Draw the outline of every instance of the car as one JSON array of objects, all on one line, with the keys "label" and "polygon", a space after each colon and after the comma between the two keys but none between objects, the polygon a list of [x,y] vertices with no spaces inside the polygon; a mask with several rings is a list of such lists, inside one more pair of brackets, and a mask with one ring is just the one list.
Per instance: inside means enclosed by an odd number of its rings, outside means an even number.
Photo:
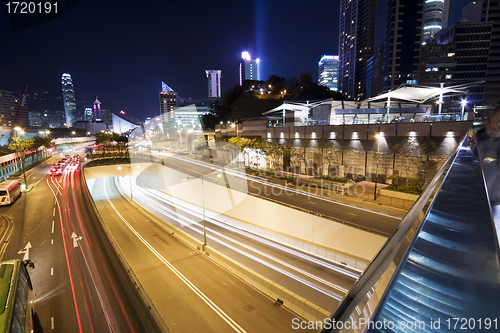
[{"label": "car", "polygon": [[54,164],[53,162],[53,166],[58,166],[61,164],[59,162],[55,162]]},{"label": "car", "polygon": [[68,166],[68,170],[73,171],[77,169],[78,168],[78,164],[74,162],[70,163]]},{"label": "car", "polygon": [[54,176],[60,176],[61,174],[61,168],[57,166],[55,166],[49,171],[49,175]]}]

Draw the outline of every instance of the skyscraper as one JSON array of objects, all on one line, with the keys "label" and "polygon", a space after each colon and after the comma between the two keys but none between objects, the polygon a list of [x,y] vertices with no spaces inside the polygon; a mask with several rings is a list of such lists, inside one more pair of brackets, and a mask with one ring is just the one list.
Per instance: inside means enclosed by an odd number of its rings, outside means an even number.
[{"label": "skyscraper", "polygon": [[93,121],[94,119],[92,108],[85,108],[84,115],[84,121]]},{"label": "skyscraper", "polygon": [[166,128],[171,125],[174,119],[173,111],[174,107],[178,106],[178,100],[176,92],[162,81],[162,90],[159,95],[160,108],[160,112],[161,120],[163,124],[163,128]]},{"label": "skyscraper", "polygon": [[339,39],[339,58],[338,91],[346,97],[350,99],[361,100],[365,99],[366,79],[366,67],[367,61],[373,54],[374,46],[375,30],[376,0],[340,0]]},{"label": "skyscraper", "polygon": [[221,89],[220,84],[221,74],[221,70],[206,70],[206,75],[208,79],[208,97],[211,98],[220,98],[221,96]]},{"label": "skyscraper", "polygon": [[483,100],[483,104],[493,105],[494,103],[498,101],[500,94],[500,0],[484,0],[483,2],[481,22],[491,22],[493,25],[491,36],[491,43],[489,47],[488,61],[486,73],[486,79]]},{"label": "skyscraper", "polygon": [[65,111],[66,125],[67,126],[71,127],[73,123],[76,112],[76,104],[74,90],[71,75],[67,73],[62,73],[62,88],[64,107]]},{"label": "skyscraper", "polygon": [[318,84],[325,86],[334,91],[337,91],[338,87],[338,67],[339,57],[331,55],[323,55],[320,60],[318,64]]},{"label": "skyscraper", "polygon": [[420,49],[423,39],[424,8],[425,4],[425,0],[414,0],[410,1],[400,0],[387,0],[385,39],[384,74],[384,90],[390,90],[395,88],[404,83],[412,84],[416,84],[419,70],[419,61]]},{"label": "skyscraper", "polygon": [[243,85],[243,80],[260,80],[259,66],[260,58],[252,59],[249,52],[246,51],[242,52],[242,59],[239,65],[239,82],[240,86]]},{"label": "skyscraper", "polygon": [[450,0],[427,0],[425,4],[425,18],[423,36],[423,42],[425,43],[429,38],[433,38],[435,33],[447,27],[449,14]]},{"label": "skyscraper", "polygon": [[93,104],[94,116],[94,120],[97,121],[101,121],[101,104],[96,95],[96,99]]}]

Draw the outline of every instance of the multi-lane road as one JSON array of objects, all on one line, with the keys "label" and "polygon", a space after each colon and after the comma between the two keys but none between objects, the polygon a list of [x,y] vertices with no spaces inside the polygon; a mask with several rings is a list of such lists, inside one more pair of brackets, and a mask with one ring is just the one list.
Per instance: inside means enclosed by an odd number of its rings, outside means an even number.
[{"label": "multi-lane road", "polygon": [[28,180],[31,191],[23,194],[13,205],[0,207],[0,214],[9,216],[13,222],[6,231],[4,239],[4,251],[1,260],[30,258],[35,264],[35,269],[29,271],[33,282],[35,297],[35,308],[39,331],[50,332],[140,332],[145,330],[115,272],[92,222],[95,218],[90,215],[80,193],[81,188],[77,178],[81,176],[81,170],[65,171],[61,177],[48,177],[47,174],[54,159],[32,172]]},{"label": "multi-lane road", "polygon": [[[30,190],[11,206],[0,207],[0,214],[11,218],[5,220],[7,227],[4,235],[1,259],[28,258],[34,262],[36,268],[30,271],[34,285],[38,326],[46,332],[143,332],[147,330],[135,305],[122,282],[124,273],[116,270],[113,264],[117,257],[109,254],[109,246],[91,206],[84,193],[81,168],[74,171],[66,170],[61,177],[48,177],[47,173],[54,159],[31,173],[28,179]],[[183,223],[199,216],[188,211],[178,215],[179,209],[161,193],[148,192],[140,187],[134,188],[136,202],[131,202],[125,195],[131,183],[121,178],[97,179],[93,186],[93,193],[100,213],[123,254],[168,327],[175,332],[199,330],[238,332],[287,332],[292,330],[292,322],[297,316],[254,289],[166,230],[161,220],[183,227]],[[345,270],[334,263],[301,253],[227,227],[215,219],[207,219],[206,228],[210,246],[233,252],[232,258],[326,309],[333,310],[360,273],[355,270]],[[400,220],[389,212],[374,214],[369,210],[313,195],[304,194],[281,196],[275,191],[269,191],[270,184],[257,179],[250,180],[241,174],[232,174],[236,187],[243,186],[255,195],[269,192],[269,198],[303,209],[308,209],[354,225],[360,224],[381,234],[390,234]],[[167,158],[168,166],[186,171],[194,177],[199,177],[211,170],[211,166],[175,158]],[[189,223],[192,235],[201,235],[200,224]],[[136,207],[138,202],[161,219],[155,219]],[[170,213],[173,209],[177,212],[174,219]]]}]

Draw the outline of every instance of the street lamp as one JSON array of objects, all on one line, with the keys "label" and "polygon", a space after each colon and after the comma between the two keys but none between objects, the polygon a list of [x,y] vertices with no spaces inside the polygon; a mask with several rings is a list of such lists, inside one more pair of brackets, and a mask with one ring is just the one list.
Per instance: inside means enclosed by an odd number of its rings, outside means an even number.
[{"label": "street lamp", "polygon": [[178,130],[179,135],[180,139],[180,149],[182,152],[182,135],[181,130]]},{"label": "street lamp", "polygon": [[461,121],[463,121],[464,117],[464,111],[465,107],[467,104],[467,100],[465,99],[464,98],[461,102],[462,107],[461,116]]},{"label": "street lamp", "polygon": [[376,200],[377,196],[378,175],[379,154],[380,142],[380,138],[384,137],[382,132],[378,133],[380,134],[375,135],[375,136],[377,140],[377,157],[376,170],[375,185],[374,196],[374,200]]}]

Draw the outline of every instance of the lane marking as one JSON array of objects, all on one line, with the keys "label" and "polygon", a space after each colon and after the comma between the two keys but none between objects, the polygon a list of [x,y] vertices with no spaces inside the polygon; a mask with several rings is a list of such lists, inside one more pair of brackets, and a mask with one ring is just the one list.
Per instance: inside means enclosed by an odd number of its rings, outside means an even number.
[{"label": "lane marking", "polygon": [[53,211],[53,216],[55,216],[55,214],[56,208],[54,206]]},{"label": "lane marking", "polygon": [[200,298],[220,317],[232,328],[237,332],[246,333],[246,331],[240,326],[201,291],[179,271],[158,252],[150,243],[139,234],[118,211],[116,207],[112,203],[109,197],[105,185],[104,190],[106,198],[111,207],[117,215],[138,239],[167,267],[185,284]]},{"label": "lane marking", "polygon": [[53,244],[53,238],[51,241],[51,244]]},{"label": "lane marking", "polygon": [[53,274],[53,268],[51,268],[51,277]]},{"label": "lane marking", "polygon": [[54,233],[54,221],[52,221],[52,233]]},{"label": "lane marking", "polygon": [[54,327],[54,317],[51,317],[51,328],[53,331]]}]

